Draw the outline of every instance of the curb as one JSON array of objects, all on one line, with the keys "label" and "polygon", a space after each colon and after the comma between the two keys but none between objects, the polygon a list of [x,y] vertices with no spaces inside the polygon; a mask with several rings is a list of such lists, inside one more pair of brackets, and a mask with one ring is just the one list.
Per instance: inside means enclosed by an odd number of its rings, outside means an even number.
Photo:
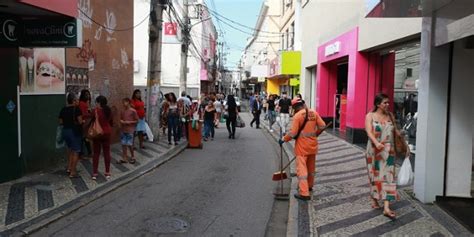
[{"label": "curb", "polygon": [[100,186],[98,188],[82,194],[77,197],[77,198],[65,203],[64,204],[37,216],[29,220],[26,220],[14,226],[0,232],[0,236],[18,236],[29,235],[37,231],[43,227],[54,222],[59,219],[68,215],[82,207],[115,190],[129,183],[137,178],[142,176],[156,168],[166,163],[175,157],[184,150],[186,149],[188,143],[184,143],[172,148],[156,159],[129,173],[110,181],[107,185]]},{"label": "curb", "polygon": [[[287,231],[286,236],[291,237],[298,236],[298,225],[299,207],[298,202],[293,196],[296,192],[296,188],[298,184],[297,182],[297,178],[290,175],[291,179],[290,191],[289,198],[289,207],[288,216]],[[283,150],[286,156],[291,160],[290,157],[294,157],[293,153],[293,149],[291,145],[287,143],[283,143]],[[265,129],[267,133],[277,141],[280,139],[278,136],[270,132],[267,123],[261,123]],[[290,166],[290,174],[296,173],[296,169],[293,163]]]}]

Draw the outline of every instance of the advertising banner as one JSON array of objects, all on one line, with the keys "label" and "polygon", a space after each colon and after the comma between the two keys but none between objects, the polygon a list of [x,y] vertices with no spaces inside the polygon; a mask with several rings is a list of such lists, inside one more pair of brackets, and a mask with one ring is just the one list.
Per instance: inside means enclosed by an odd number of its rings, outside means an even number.
[{"label": "advertising banner", "polygon": [[25,20],[9,18],[0,18],[0,46],[39,47],[82,47],[82,21],[77,19],[52,19],[48,21],[42,20]]},{"label": "advertising banner", "polygon": [[56,94],[65,94],[65,48],[19,48],[19,67],[20,91],[22,95],[33,95]]}]

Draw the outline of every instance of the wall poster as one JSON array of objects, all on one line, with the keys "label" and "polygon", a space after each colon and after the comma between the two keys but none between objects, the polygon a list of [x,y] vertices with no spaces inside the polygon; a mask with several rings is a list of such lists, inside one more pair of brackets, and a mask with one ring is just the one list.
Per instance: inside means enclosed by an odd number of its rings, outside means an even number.
[{"label": "wall poster", "polygon": [[72,92],[79,96],[81,90],[90,88],[90,84],[89,75],[88,76],[89,69],[87,68],[80,68],[67,66],[66,69],[66,94]]},{"label": "wall poster", "polygon": [[65,94],[65,48],[19,48],[19,72],[20,90],[22,95],[35,95],[58,94]]}]

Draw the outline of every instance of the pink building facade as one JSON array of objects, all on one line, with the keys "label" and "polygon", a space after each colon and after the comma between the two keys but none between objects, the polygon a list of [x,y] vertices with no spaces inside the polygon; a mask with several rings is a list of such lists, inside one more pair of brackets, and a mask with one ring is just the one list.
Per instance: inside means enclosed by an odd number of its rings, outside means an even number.
[{"label": "pink building facade", "polygon": [[394,89],[394,81],[395,55],[391,53],[383,55],[377,52],[360,52],[358,49],[358,37],[359,29],[357,27],[347,32],[342,34],[318,47],[318,64],[316,74],[316,109],[326,121],[332,121],[340,112],[336,100],[336,95],[345,95],[347,98],[346,111],[344,111],[347,116],[340,127],[345,127],[345,133],[347,140],[353,143],[363,143],[367,141],[367,137],[365,131],[365,116],[368,111],[372,110],[373,106],[373,100],[376,94],[383,92],[393,99]]}]

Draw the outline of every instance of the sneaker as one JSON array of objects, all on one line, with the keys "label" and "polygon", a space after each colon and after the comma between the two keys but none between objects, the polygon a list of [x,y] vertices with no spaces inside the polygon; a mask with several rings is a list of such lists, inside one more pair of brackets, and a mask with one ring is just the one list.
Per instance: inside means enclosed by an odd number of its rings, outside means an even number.
[{"label": "sneaker", "polygon": [[214,138],[212,136],[211,141],[214,141]]},{"label": "sneaker", "polygon": [[273,133],[275,131],[272,129],[270,129],[270,132]]},{"label": "sneaker", "polygon": [[106,173],[105,176],[105,177],[108,181],[111,177],[111,174],[110,173]]},{"label": "sneaker", "polygon": [[92,180],[97,180],[97,176],[92,176]]}]

